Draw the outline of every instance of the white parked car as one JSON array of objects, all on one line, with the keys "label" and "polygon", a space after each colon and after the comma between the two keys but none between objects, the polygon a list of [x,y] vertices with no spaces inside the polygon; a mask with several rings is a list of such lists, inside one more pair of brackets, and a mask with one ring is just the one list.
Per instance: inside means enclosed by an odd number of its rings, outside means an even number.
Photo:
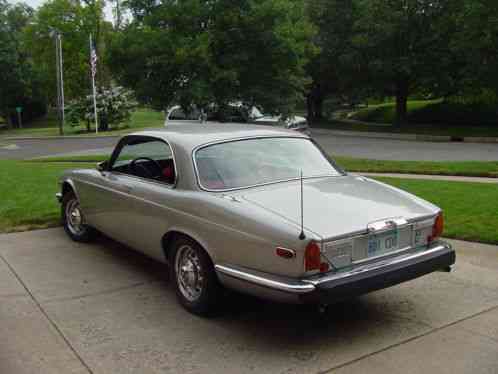
[{"label": "white parked car", "polygon": [[[264,125],[283,128],[297,131],[305,134],[311,136],[311,132],[306,118],[301,116],[294,116],[284,119],[282,116],[268,115],[263,114],[256,106],[246,107],[241,102],[229,104],[230,111],[228,118],[228,122],[233,123],[246,123],[260,125]],[[165,126],[171,123],[220,123],[216,118],[212,117],[195,108],[187,114],[178,104],[168,109],[166,116]]]}]

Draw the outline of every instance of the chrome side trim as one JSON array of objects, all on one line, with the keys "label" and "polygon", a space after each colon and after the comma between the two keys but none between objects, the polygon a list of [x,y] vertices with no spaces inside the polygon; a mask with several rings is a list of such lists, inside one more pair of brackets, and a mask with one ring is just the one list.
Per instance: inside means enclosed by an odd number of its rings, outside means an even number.
[{"label": "chrome side trim", "polygon": [[227,276],[259,286],[288,293],[297,294],[305,294],[314,291],[317,286],[323,283],[340,281],[359,274],[366,273],[387,267],[396,265],[408,261],[414,260],[435,254],[439,252],[443,252],[451,249],[451,245],[445,243],[441,243],[429,249],[396,257],[357,267],[349,271],[322,275],[316,275],[306,279],[291,279],[272,275],[256,271],[228,266],[219,264],[215,265],[216,271],[223,275]]},{"label": "chrome side trim", "polygon": [[310,279],[302,279],[303,282],[311,284],[315,286],[325,282],[336,281],[360,274],[376,270],[384,267],[398,264],[403,262],[412,260],[434,254],[441,251],[445,251],[452,248],[448,243],[443,243],[429,249],[410,254],[376,262],[372,264],[362,266],[348,271],[317,277]]},{"label": "chrome side trim", "polygon": [[[358,239],[364,237],[368,237],[371,233],[368,228],[348,233],[326,238],[323,241],[324,246],[329,243],[345,239],[352,239],[350,240]],[[439,210],[438,213],[413,218],[406,220],[406,224],[400,226],[397,228],[404,228],[404,227],[416,224],[420,222],[425,222],[429,220],[434,220],[439,213]],[[375,232],[378,233],[380,232]]]},{"label": "chrome side trim", "polygon": [[312,284],[304,283],[298,280],[293,281],[289,280],[279,280],[278,277],[267,275],[258,275],[257,272],[251,273],[224,265],[217,264],[215,267],[216,271],[237,279],[264,287],[289,293],[300,294],[311,292],[315,290],[315,286]]}]

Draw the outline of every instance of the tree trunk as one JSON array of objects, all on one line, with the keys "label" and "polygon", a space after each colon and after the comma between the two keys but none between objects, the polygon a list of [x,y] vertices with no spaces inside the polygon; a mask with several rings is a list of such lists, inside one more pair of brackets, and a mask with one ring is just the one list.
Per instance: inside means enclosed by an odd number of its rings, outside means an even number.
[{"label": "tree trunk", "polygon": [[311,94],[312,93],[308,94],[306,98],[307,100],[307,119],[309,124],[311,125],[314,121],[315,120],[314,117],[313,104]]},{"label": "tree trunk", "polygon": [[8,109],[4,109],[1,113],[3,117],[7,123],[8,130],[12,128],[12,124],[9,111]]},{"label": "tree trunk", "polygon": [[407,111],[408,89],[408,84],[403,81],[397,83],[396,96],[396,108],[395,125],[399,126],[403,125],[406,121],[407,115]]},{"label": "tree trunk", "polygon": [[323,95],[318,86],[314,86],[311,90],[307,97],[307,118],[309,123],[311,124],[319,120],[323,119],[323,105],[324,99]]},{"label": "tree trunk", "polygon": [[324,99],[322,95],[320,93],[315,99],[315,118],[318,120],[322,120],[324,116],[323,115],[323,105]]}]

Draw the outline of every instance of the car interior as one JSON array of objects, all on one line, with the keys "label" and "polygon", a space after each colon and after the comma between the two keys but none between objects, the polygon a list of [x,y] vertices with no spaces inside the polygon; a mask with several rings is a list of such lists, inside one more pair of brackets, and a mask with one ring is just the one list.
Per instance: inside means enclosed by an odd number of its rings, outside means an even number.
[{"label": "car interior", "polygon": [[150,140],[136,140],[124,145],[121,149],[111,169],[113,171],[146,179],[154,180],[168,184],[175,184],[175,165],[169,145],[162,141],[156,139]]}]

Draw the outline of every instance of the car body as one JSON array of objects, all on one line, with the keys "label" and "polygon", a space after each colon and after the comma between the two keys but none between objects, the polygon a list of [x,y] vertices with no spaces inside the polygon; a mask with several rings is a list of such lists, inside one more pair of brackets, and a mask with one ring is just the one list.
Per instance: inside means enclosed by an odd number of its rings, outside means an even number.
[{"label": "car body", "polygon": [[[280,115],[265,115],[255,106],[248,107],[239,102],[229,103],[230,112],[228,116],[229,123],[245,123],[270,126],[282,128],[297,131],[305,134],[311,137],[311,130],[305,117],[293,115],[285,119]],[[219,124],[215,117],[212,117],[195,108],[188,114],[178,104],[168,109],[166,113],[165,126],[169,124],[196,124],[200,123],[207,124]]]},{"label": "car body", "polygon": [[[66,230],[74,240],[79,240],[76,230],[96,229],[158,260],[174,266],[179,275],[183,270],[185,277],[176,283],[214,282],[228,288],[281,302],[326,304],[396,284],[441,269],[448,269],[455,261],[455,253],[451,246],[439,239],[442,229],[442,212],[438,207],[404,191],[371,179],[343,172],[308,136],[294,131],[251,125],[223,124],[182,126],[173,124],[162,130],[137,132],[123,137],[108,160],[96,169],[69,170],[62,176],[59,200],[63,202],[62,212]],[[203,257],[196,260],[185,244],[173,244],[180,235]],[[183,299],[177,289],[181,301],[189,310],[200,312]],[[199,286],[187,296],[203,291]]]}]

